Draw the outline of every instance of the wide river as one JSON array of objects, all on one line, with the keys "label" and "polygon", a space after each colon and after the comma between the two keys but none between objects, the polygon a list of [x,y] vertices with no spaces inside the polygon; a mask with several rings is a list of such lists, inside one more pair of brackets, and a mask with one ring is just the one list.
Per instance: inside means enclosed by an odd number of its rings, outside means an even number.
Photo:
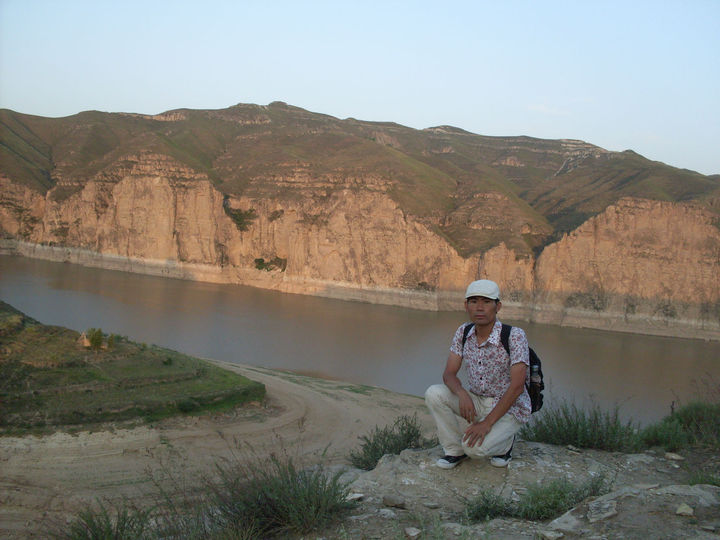
[{"label": "wide river", "polygon": [[[423,395],[426,386],[439,382],[451,338],[456,328],[466,320],[464,312],[429,312],[275,292],[241,286],[211,284],[156,277],[8,256],[0,256],[0,299],[45,324],[60,325],[80,331],[97,326],[107,333],[126,335],[132,340],[160,345],[200,357],[287,370],[387,388],[404,394]],[[659,337],[516,322],[526,330],[531,344],[542,358],[546,385],[546,407],[569,399],[581,405],[594,402],[611,411],[617,405],[623,418],[644,424],[669,414],[673,402],[681,404],[719,389],[720,383],[720,342]]]}]

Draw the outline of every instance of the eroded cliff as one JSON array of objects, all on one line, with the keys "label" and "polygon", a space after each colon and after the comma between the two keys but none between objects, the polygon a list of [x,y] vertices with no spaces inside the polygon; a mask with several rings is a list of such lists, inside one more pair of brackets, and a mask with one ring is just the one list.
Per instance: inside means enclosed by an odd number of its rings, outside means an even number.
[{"label": "eroded cliff", "polygon": [[[192,279],[245,284],[284,291],[432,309],[459,309],[466,282],[488,276],[502,285],[505,316],[547,322],[720,339],[720,231],[718,223],[716,179],[692,174],[683,195],[687,200],[655,200],[597,187],[612,165],[613,181],[631,173],[616,173],[626,158],[637,168],[639,156],[614,155],[578,141],[491,140],[449,128],[430,130],[427,141],[402,126],[366,126],[347,120],[343,134],[332,133],[326,121],[302,110],[278,128],[277,110],[256,108],[215,112],[209,118],[224,122],[225,138],[211,156],[168,151],[142,129],[126,143],[80,157],[65,140],[56,144],[56,166],[45,175],[42,162],[31,181],[23,182],[21,169],[5,164],[0,179],[0,227],[6,248],[30,256]],[[165,130],[186,126],[197,112],[179,111],[156,118],[132,118]],[[579,203],[570,203],[562,182],[585,187]],[[670,199],[669,180],[665,177],[654,187]],[[546,188],[532,178],[540,166],[546,169]],[[103,132],[87,128],[83,148]],[[491,148],[481,159],[466,163],[480,148]],[[548,220],[532,206],[534,197],[545,210]],[[506,169],[518,177],[512,183],[500,174]],[[51,187],[42,192],[43,175],[51,177]],[[287,159],[291,147],[299,159]]]}]

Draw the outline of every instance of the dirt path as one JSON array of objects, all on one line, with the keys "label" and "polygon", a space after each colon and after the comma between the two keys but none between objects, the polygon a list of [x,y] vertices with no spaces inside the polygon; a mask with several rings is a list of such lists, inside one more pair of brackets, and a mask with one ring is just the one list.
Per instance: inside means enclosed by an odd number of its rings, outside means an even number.
[{"label": "dirt path", "polygon": [[249,446],[258,454],[282,451],[293,455],[312,456],[324,452],[330,462],[345,462],[350,450],[359,446],[358,436],[368,432],[374,427],[388,425],[399,415],[416,413],[429,432],[432,425],[421,399],[372,388],[246,366],[217,362],[222,366],[265,384],[268,398],[264,404],[252,404],[231,414],[173,419],[151,426],[73,434],[59,433],[44,437],[0,438],[0,538],[26,538],[41,535],[43,528],[52,520],[61,520],[96,499],[129,497],[135,500],[155,491],[150,476],[168,470],[193,479],[209,471],[216,461]]}]

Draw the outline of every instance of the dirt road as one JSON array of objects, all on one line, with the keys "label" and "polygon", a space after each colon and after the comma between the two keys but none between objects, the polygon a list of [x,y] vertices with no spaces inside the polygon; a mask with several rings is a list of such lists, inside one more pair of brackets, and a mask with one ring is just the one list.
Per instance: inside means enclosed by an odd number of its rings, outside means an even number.
[{"label": "dirt road", "polygon": [[48,523],[65,519],[79,509],[99,499],[114,499],[126,496],[136,501],[156,491],[150,477],[166,470],[191,480],[210,471],[216,461],[251,449],[254,453],[286,452],[293,456],[317,457],[324,451],[326,460],[334,463],[346,461],[350,450],[359,446],[358,436],[368,433],[374,427],[388,425],[399,415],[416,413],[430,435],[432,424],[421,399],[372,388],[252,367],[217,362],[222,366],[265,384],[268,396],[264,403],[251,404],[231,414],[170,419],[156,425],[88,432],[74,434],[60,433],[42,437],[0,437],[0,538],[23,538],[40,537]]}]

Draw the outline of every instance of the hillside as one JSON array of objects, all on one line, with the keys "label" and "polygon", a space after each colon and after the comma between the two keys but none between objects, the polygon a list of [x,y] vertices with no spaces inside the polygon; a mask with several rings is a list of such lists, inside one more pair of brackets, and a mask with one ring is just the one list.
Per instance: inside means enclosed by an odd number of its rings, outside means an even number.
[{"label": "hillside", "polygon": [[265,393],[263,385],[204,361],[163,348],[135,343],[121,336],[105,335],[98,329],[85,336],[67,328],[44,325],[0,301],[0,435],[102,427],[106,422],[124,422],[129,425],[185,414],[227,410],[250,402],[263,400]]},{"label": "hillside", "polygon": [[[541,305],[547,322],[655,328],[680,320],[712,336],[720,327],[720,289],[716,279],[720,250],[720,179],[650,161],[631,151],[611,152],[582,141],[480,136],[449,125],[417,130],[394,124],[335,118],[277,102],[265,106],[241,104],[222,110],[176,110],[152,116],[91,111],[63,118],[44,118],[0,110],[0,233],[16,244],[5,248],[29,255],[198,279],[242,283],[287,291],[348,297],[362,300],[436,309],[455,308],[455,293],[476,277],[495,276],[522,317],[531,318]],[[620,281],[604,270],[608,258],[623,260]],[[668,260],[674,271],[684,275],[682,288],[666,275]]]},{"label": "hillside", "polygon": [[37,117],[1,110],[2,147],[0,174],[43,193],[55,188],[54,198],[64,199],[94,178],[119,181],[129,156],[143,152],[169,157],[201,175],[206,175],[222,193],[234,196],[246,194],[276,198],[289,194],[277,180],[303,172],[315,177],[337,176],[362,180],[377,175],[391,180],[391,195],[404,211],[438,226],[466,255],[503,242],[512,247],[518,242],[513,230],[507,228],[492,237],[481,232],[467,233],[467,217],[478,210],[477,194],[496,191],[511,199],[510,210],[534,229],[526,242],[537,248],[569,231],[625,196],[673,202],[695,201],[715,208],[720,198],[720,183],[716,178],[650,161],[631,151],[612,153],[582,141],[533,139],[529,137],[485,137],[447,126],[416,130],[395,124],[342,120],[276,102],[267,106],[239,105],[223,110],[176,110],[153,116],[90,111],[59,119]]}]

